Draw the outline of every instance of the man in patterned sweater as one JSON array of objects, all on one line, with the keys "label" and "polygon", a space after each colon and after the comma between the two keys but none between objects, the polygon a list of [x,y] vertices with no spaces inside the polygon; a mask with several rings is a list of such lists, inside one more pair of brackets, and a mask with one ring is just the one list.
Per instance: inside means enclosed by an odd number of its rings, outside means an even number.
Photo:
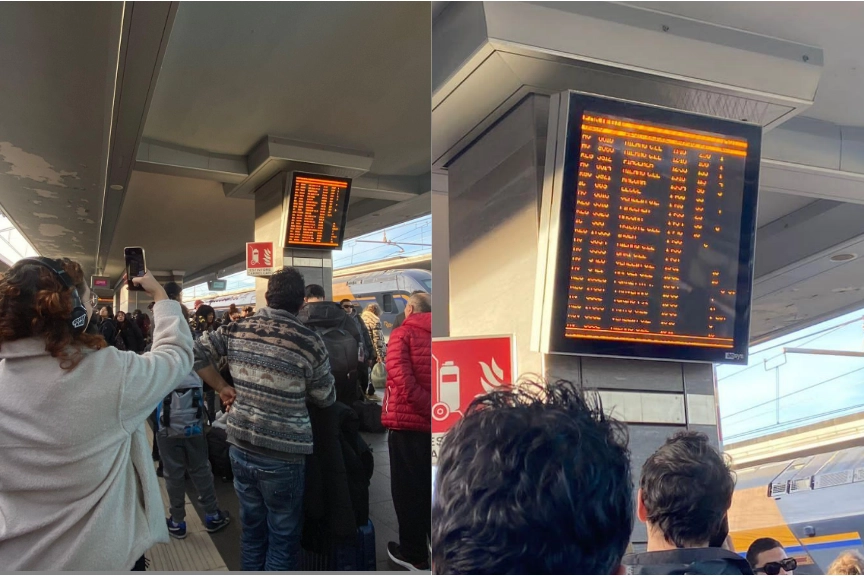
[{"label": "man in patterned sweater", "polygon": [[266,294],[267,305],[256,314],[202,335],[195,344],[195,369],[205,382],[218,390],[223,380],[216,367],[226,358],[237,394],[228,415],[227,431],[235,488],[239,500],[242,529],[241,544],[241,564],[244,571],[298,570],[299,562],[306,455],[313,452],[313,437],[306,402],[325,408],[335,402],[334,381],[326,348],[320,336],[300,322],[295,316],[304,302],[305,281],[295,268],[284,268],[270,277]]}]

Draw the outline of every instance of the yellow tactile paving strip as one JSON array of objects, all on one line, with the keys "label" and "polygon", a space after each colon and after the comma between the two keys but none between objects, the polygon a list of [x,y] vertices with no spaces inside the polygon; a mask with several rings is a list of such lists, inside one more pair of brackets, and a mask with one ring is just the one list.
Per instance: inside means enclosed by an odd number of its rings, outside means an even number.
[{"label": "yellow tactile paving strip", "polygon": [[[168,544],[157,544],[144,555],[151,561],[148,571],[179,571],[190,572],[213,571],[228,571],[225,563],[206,530],[187,494],[186,499],[186,511],[187,535],[185,539],[179,540],[172,538]],[[168,497],[163,478],[159,478],[160,489],[167,516]],[[148,437],[152,443],[152,433],[147,426]]]}]

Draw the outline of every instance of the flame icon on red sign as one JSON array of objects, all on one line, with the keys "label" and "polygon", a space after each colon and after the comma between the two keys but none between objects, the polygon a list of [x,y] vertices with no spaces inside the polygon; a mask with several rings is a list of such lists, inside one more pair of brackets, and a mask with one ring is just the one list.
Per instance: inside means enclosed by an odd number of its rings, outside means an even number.
[{"label": "flame icon on red sign", "polygon": [[484,389],[488,394],[496,390],[500,390],[505,383],[503,382],[504,374],[504,370],[500,368],[494,358],[492,358],[492,365],[490,369],[490,366],[484,362],[480,361],[479,363],[483,372],[483,376],[481,378],[481,383]]}]

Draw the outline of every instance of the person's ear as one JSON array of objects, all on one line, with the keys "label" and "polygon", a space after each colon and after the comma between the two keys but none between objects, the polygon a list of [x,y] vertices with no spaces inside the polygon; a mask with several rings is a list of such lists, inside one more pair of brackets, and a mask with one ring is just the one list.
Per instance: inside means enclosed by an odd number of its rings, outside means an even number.
[{"label": "person's ear", "polygon": [[627,572],[626,568],[622,563],[613,574],[617,575],[621,575],[622,576],[627,574]]},{"label": "person's ear", "polygon": [[640,522],[645,523],[647,522],[647,510],[644,504],[643,499],[643,495],[641,487],[637,492],[637,516]]}]

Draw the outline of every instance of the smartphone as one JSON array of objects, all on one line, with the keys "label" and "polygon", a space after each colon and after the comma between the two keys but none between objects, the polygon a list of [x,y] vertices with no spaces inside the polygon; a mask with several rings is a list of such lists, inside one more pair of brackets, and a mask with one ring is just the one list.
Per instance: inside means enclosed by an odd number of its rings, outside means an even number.
[{"label": "smartphone", "polygon": [[124,251],[127,282],[127,286],[130,291],[143,291],[143,288],[133,283],[132,279],[136,277],[143,277],[146,273],[145,253],[143,247],[126,247]]}]

